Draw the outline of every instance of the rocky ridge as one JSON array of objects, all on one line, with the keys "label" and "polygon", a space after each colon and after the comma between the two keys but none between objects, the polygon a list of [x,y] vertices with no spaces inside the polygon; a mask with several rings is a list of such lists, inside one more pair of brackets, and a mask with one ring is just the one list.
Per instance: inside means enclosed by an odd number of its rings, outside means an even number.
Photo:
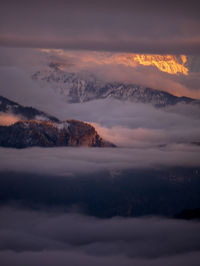
[{"label": "rocky ridge", "polygon": [[0,146],[5,147],[22,148],[38,146],[43,147],[75,146],[101,147],[114,147],[114,145],[110,143],[105,141],[99,136],[94,127],[86,123],[80,121],[72,120],[67,120],[62,122],[56,123],[51,122],[53,121],[43,121],[27,120],[23,120],[25,121],[20,121],[9,126],[0,126]]},{"label": "rocky ridge", "polygon": [[12,114],[18,116],[19,116],[23,119],[31,120],[29,119],[36,120],[44,120],[59,121],[57,118],[46,113],[36,109],[32,107],[26,107],[21,105],[2,96],[0,96],[0,112],[5,113]]},{"label": "rocky ridge", "polygon": [[37,71],[32,75],[32,79],[38,82],[42,86],[47,86],[52,88],[58,93],[62,95],[65,100],[72,103],[76,103],[85,102],[93,100],[104,99],[110,97],[120,100],[126,101],[130,101],[134,103],[144,103],[151,104],[156,107],[159,108],[179,104],[177,103],[186,104],[196,104],[200,105],[200,101],[198,100],[187,97],[178,97],[169,93],[138,85],[134,84],[128,84],[117,82],[106,82],[102,81],[93,75],[86,73],[74,73],[63,71],[58,63],[50,63],[48,70]]},{"label": "rocky ridge", "polygon": [[45,147],[74,146],[102,147],[113,147],[116,146],[102,139],[96,131],[94,127],[87,123],[75,120],[70,120],[60,121],[56,118],[36,109],[29,107],[24,107],[3,97],[0,96],[1,102],[0,106],[0,110],[1,114],[16,114],[20,117],[26,117],[27,119],[23,119],[8,125],[0,125],[0,146],[4,147],[21,148],[32,147],[36,146]]}]

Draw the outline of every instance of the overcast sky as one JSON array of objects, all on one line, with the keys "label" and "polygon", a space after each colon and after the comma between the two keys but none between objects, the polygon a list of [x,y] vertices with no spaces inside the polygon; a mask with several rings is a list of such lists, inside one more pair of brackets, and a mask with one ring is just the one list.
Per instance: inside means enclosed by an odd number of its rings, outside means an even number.
[{"label": "overcast sky", "polygon": [[98,50],[151,53],[200,53],[200,32],[199,1],[194,0],[188,1],[182,1],[178,0],[172,1],[144,0],[138,1],[130,0],[104,1],[91,0],[65,1],[60,0],[40,1],[28,1],[22,0],[16,1],[9,0],[0,2],[0,46],[7,46],[38,47],[64,48]]}]

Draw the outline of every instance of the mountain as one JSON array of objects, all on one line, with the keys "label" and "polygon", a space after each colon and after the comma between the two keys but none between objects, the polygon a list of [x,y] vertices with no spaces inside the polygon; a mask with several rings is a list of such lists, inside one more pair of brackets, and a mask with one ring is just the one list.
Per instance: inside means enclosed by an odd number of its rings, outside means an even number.
[{"label": "mountain", "polygon": [[193,62],[193,60],[188,61],[188,56],[181,54],[183,55],[175,55],[167,54],[163,55],[159,54],[132,54],[116,53],[109,57],[109,59],[104,58],[104,62],[115,63],[120,64],[127,66],[134,67],[141,65],[146,66],[152,66],[160,71],[165,72],[171,75],[175,75],[180,73],[183,75],[187,75],[191,68],[190,66]]},{"label": "mountain", "polygon": [[[75,207],[83,213],[101,218],[121,217],[133,217],[159,215],[160,216],[174,217],[182,219],[187,219],[200,218],[199,204],[200,200],[200,168],[187,167],[145,168],[141,169],[123,169],[119,175],[112,178],[109,171],[98,172],[94,173],[83,173],[74,177],[64,178],[53,173],[48,175],[42,174],[20,173],[8,171],[1,173],[0,200],[0,204],[10,203],[14,202],[22,206],[37,209],[53,207],[67,210]],[[182,176],[183,181],[171,182],[170,177],[173,172],[174,176]]]},{"label": "mountain", "polygon": [[193,220],[197,220],[200,221],[200,208],[196,208],[198,209],[188,209],[184,210],[177,214],[175,216],[176,219]]},{"label": "mountain", "polygon": [[57,118],[46,113],[38,110],[32,107],[25,107],[21,105],[2,96],[0,96],[0,112],[11,114],[13,114],[17,116],[19,116],[23,119],[27,119],[28,120],[32,119],[39,120],[49,120],[57,122],[59,121]]},{"label": "mountain", "polygon": [[99,136],[94,127],[86,123],[80,121],[72,120],[67,120],[62,122],[56,123],[49,121],[44,121],[26,120],[24,121],[20,121],[9,126],[0,126],[0,146],[6,147],[23,148],[36,146],[47,147],[70,146],[77,146],[100,147],[113,147],[115,146],[105,141]]},{"label": "mountain", "polygon": [[128,100],[134,102],[145,103],[149,103],[156,107],[163,107],[173,105],[180,103],[187,104],[200,104],[200,101],[191,98],[185,97],[178,97],[166,92],[153,89],[133,84],[128,84],[117,82],[104,82],[98,79],[94,76],[90,74],[76,73],[72,73],[63,71],[58,63],[49,63],[49,70],[39,71],[35,72],[32,76],[32,79],[38,81],[41,86],[48,86],[53,88],[54,90],[63,95],[64,98],[68,101],[74,103],[84,102],[99,99],[103,99],[109,97],[111,97],[122,100]]},{"label": "mountain", "polygon": [[0,146],[4,147],[23,148],[36,146],[47,147],[70,146],[77,146],[100,147],[114,147],[115,145],[105,141],[99,136],[94,127],[87,123],[75,120],[60,121],[56,118],[38,110],[31,107],[24,107],[1,96],[0,97],[0,112],[6,114],[8,113],[17,115],[21,117],[26,118],[26,120],[20,120],[14,123],[7,125],[0,125]]}]

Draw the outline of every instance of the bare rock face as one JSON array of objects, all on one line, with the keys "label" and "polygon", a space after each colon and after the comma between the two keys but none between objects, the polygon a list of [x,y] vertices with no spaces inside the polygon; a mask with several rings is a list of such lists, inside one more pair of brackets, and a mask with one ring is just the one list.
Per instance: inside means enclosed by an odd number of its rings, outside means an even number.
[{"label": "bare rock face", "polygon": [[[59,119],[34,108],[30,107],[25,107],[4,97],[0,96],[0,112],[6,114],[11,114],[20,116],[20,119],[18,122],[4,126],[3,123],[0,127],[0,146],[5,147],[22,148],[38,146],[43,147],[73,146],[103,147],[114,147],[114,145],[110,143],[105,141],[99,136],[94,127],[89,124],[80,121],[74,120],[59,121]],[[25,120],[20,120],[22,119],[27,119]]]},{"label": "bare rock face", "polygon": [[94,127],[86,123],[80,121],[72,120],[68,120],[61,122],[56,123],[52,121],[43,121],[27,120],[23,120],[9,126],[0,126],[0,146],[6,147],[21,148],[32,147],[36,146],[47,147],[70,146],[77,146],[100,147],[114,147],[114,145],[110,143],[105,141],[99,136]]},{"label": "bare rock face", "polygon": [[68,128],[69,134],[68,145],[73,146],[85,146],[102,147],[106,145],[106,144],[102,139],[97,133],[94,127],[90,125],[83,122],[78,121],[74,120],[69,120],[67,121],[69,124]]}]

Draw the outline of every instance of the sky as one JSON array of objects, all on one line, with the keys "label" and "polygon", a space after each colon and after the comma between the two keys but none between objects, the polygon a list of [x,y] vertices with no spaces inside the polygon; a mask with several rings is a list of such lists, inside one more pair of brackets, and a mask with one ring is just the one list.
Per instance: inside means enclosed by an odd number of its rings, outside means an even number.
[{"label": "sky", "polygon": [[156,0],[148,1],[144,0],[140,1],[89,1],[57,1],[53,0],[47,1],[1,1],[0,16],[0,46],[6,46],[56,48],[81,49],[128,52],[157,53],[173,53],[194,54],[199,53],[200,41],[199,29],[200,25],[199,14],[199,2],[195,0],[189,1],[167,1],[163,2]]}]

